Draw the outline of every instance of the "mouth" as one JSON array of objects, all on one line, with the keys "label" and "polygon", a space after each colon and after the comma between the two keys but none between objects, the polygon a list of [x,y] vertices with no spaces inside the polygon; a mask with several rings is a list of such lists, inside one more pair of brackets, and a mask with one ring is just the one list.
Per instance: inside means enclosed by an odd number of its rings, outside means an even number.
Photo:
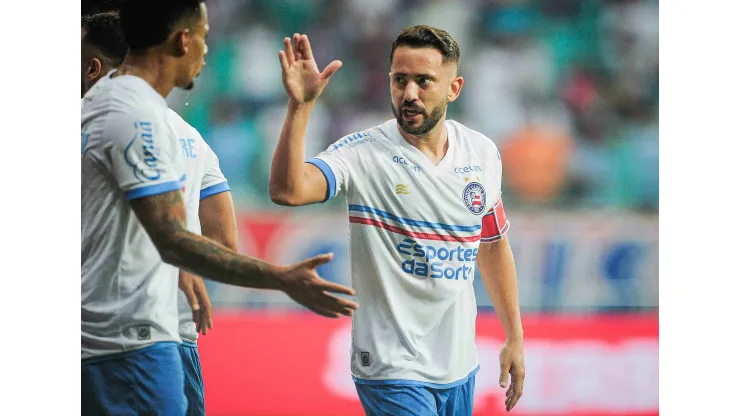
[{"label": "mouth", "polygon": [[401,113],[404,120],[409,121],[415,120],[423,115],[423,111],[415,109],[405,108],[406,109],[402,109]]}]

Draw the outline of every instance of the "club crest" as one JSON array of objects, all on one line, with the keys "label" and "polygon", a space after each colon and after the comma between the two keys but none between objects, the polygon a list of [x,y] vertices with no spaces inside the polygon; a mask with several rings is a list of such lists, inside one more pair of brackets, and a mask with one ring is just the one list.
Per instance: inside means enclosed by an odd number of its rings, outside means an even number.
[{"label": "club crest", "polygon": [[464,188],[463,195],[463,202],[471,213],[475,215],[479,215],[484,212],[486,204],[486,193],[484,188],[479,182],[471,182]]}]

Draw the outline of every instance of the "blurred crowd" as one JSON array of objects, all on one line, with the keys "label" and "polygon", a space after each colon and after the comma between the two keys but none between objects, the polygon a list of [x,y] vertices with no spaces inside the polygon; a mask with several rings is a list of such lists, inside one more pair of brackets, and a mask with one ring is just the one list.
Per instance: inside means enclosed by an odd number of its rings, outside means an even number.
[{"label": "blurred crowd", "polygon": [[[445,29],[458,40],[462,53],[460,73],[466,80],[460,99],[449,106],[448,116],[490,137],[500,148],[504,164],[504,190],[507,207],[519,209],[609,209],[657,212],[658,202],[658,0],[208,0],[210,29],[208,63],[191,92],[176,91],[168,98],[169,104],[202,133],[219,157],[239,209],[281,209],[270,202],[267,187],[271,156],[282,125],[287,99],[282,86],[278,54],[283,38],[297,32],[309,34],[320,69],[336,58],[344,63],[319,101],[310,122],[306,157],[311,157],[341,137],[375,125],[392,117],[388,79],[390,46],[396,34],[409,25],[428,24]],[[343,209],[339,199],[314,209]]]},{"label": "blurred crowd", "polygon": [[[498,145],[503,159],[505,201],[509,213],[526,216],[512,242],[520,277],[520,299],[523,310],[589,311],[595,308],[640,310],[657,306],[657,222],[654,215],[643,217],[635,213],[658,211],[658,0],[207,0],[210,25],[208,62],[192,91],[175,90],[168,98],[169,105],[198,129],[217,154],[239,211],[254,214],[240,223],[242,251],[287,264],[320,253],[335,252],[337,260],[319,271],[328,280],[349,284],[343,198],[294,210],[334,212],[325,222],[307,224],[287,221],[276,226],[260,223],[266,209],[280,217],[282,208],[270,202],[267,187],[272,154],[283,122],[287,98],[282,85],[278,54],[284,37],[297,32],[309,34],[320,69],[336,58],[343,62],[314,109],[307,139],[307,158],[317,154],[339,138],[392,118],[389,91],[389,57],[392,40],[404,27],[425,23],[448,30],[459,42],[462,54],[460,72],[466,81],[460,98],[449,106],[447,116],[487,135]],[[296,305],[278,294],[208,285],[215,305],[288,308]],[[595,209],[594,215],[615,220],[607,223],[581,214],[541,227],[527,212],[576,213]],[[121,0],[83,0],[83,14],[114,9]],[[480,279],[474,279],[479,307],[491,307]]]}]

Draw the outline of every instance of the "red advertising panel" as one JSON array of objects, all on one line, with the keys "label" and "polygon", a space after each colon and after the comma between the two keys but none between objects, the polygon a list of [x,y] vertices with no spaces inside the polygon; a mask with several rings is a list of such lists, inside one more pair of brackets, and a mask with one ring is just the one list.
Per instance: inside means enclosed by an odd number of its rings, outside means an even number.
[{"label": "red advertising panel", "polygon": [[[214,329],[201,339],[200,344],[208,414],[212,416],[240,415],[267,416],[344,416],[363,415],[349,372],[350,319],[333,320],[302,313],[229,312],[218,311]],[[623,315],[617,316],[529,316],[525,319],[527,377],[524,396],[511,414],[530,415],[658,415],[658,319],[656,315]],[[481,314],[477,322],[477,344],[481,367],[476,379],[475,415],[504,415],[504,390],[498,386],[498,352],[505,337],[495,315]]]}]

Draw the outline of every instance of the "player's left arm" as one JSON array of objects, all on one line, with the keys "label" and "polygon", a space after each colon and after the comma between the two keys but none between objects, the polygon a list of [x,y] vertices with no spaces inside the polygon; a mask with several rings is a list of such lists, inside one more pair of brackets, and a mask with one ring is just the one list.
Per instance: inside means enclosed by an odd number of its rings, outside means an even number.
[{"label": "player's left arm", "polygon": [[[508,412],[515,406],[522,394],[525,374],[523,351],[523,333],[518,296],[518,289],[515,264],[508,238],[506,235],[495,241],[481,243],[477,254],[477,264],[485,287],[506,334],[506,342],[500,353],[500,361],[501,371],[499,383],[502,388],[508,387],[506,394],[506,408]],[[511,383],[508,383],[509,375],[511,373]]]},{"label": "player's left arm", "polygon": [[[484,285],[506,334],[506,342],[500,353],[500,376],[499,383],[502,388],[508,387],[505,401],[507,412],[515,406],[522,394],[525,374],[523,351],[523,331],[518,294],[518,287],[515,263],[507,235],[510,225],[505,212],[502,198],[500,194],[483,218],[482,223],[481,240],[476,261]],[[500,182],[502,173],[500,158],[492,167],[496,171],[494,177]],[[509,374],[512,378],[509,384]]]}]

